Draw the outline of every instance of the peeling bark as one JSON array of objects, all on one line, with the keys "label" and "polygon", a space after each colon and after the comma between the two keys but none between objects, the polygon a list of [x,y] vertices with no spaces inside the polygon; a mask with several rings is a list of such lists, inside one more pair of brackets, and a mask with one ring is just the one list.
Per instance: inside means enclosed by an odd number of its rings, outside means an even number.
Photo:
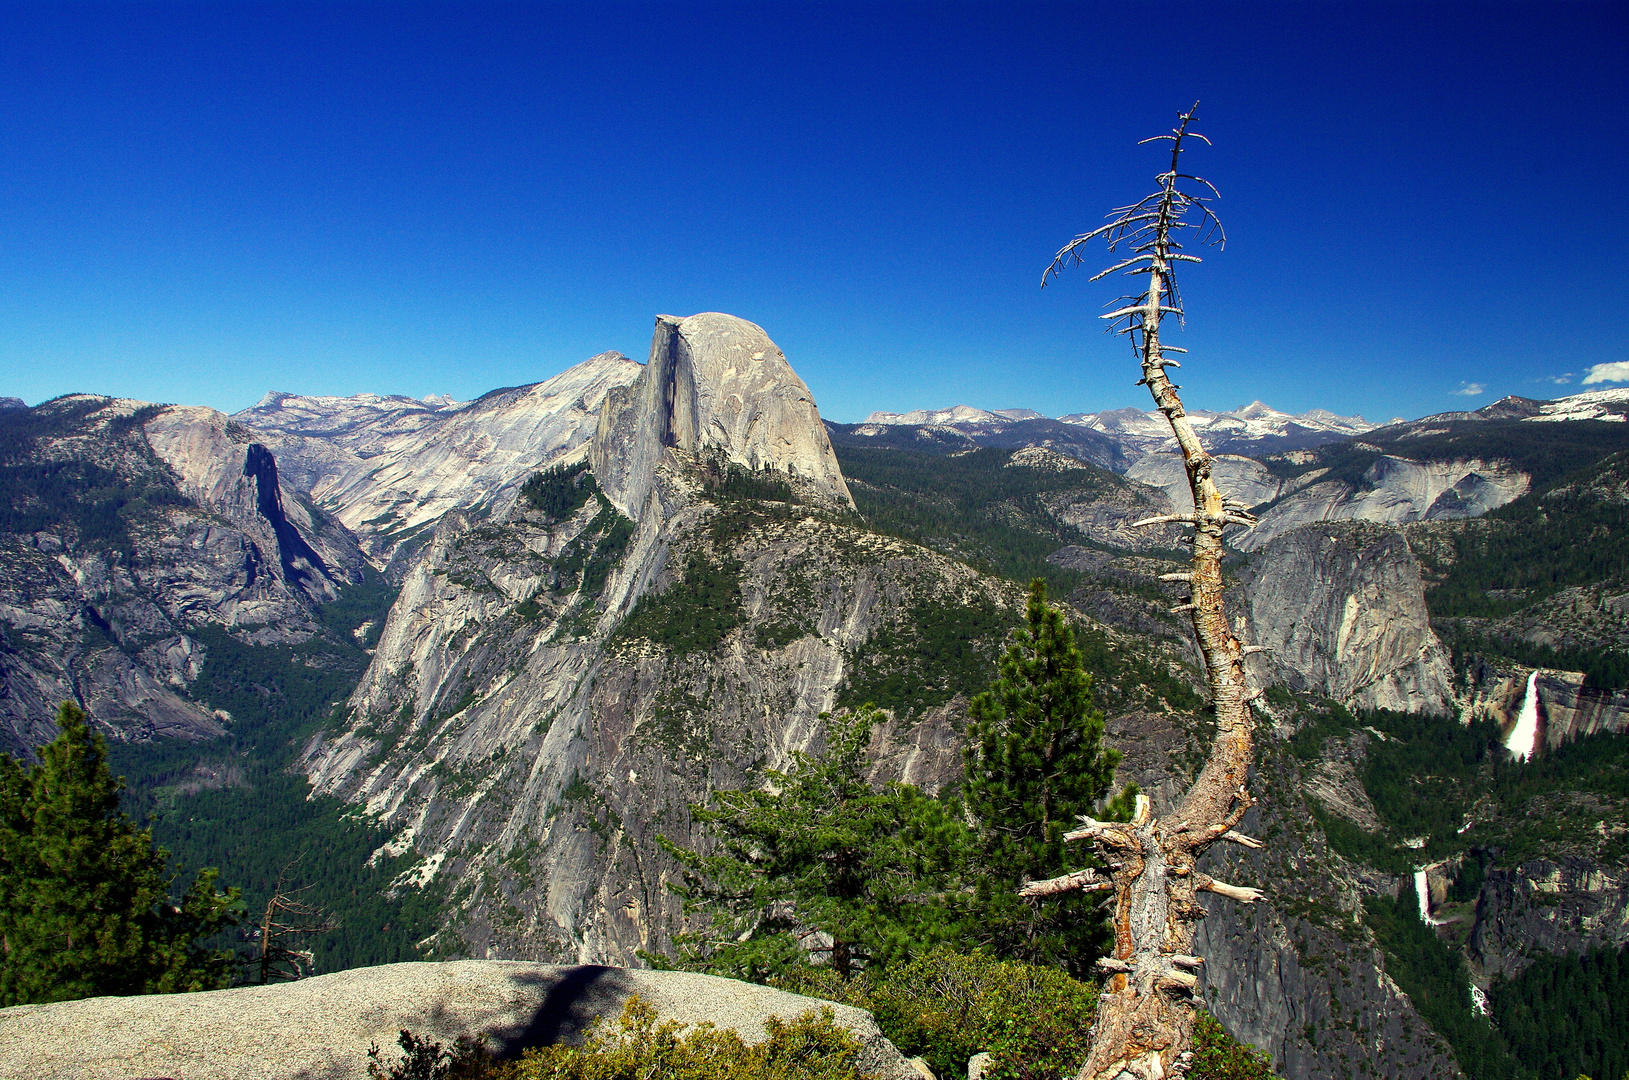
[{"label": "peeling bark", "polygon": [[[1243,659],[1246,649],[1230,631],[1223,609],[1223,532],[1229,524],[1255,524],[1244,507],[1227,499],[1212,479],[1211,459],[1199,441],[1165,369],[1181,365],[1164,354],[1185,351],[1161,344],[1159,327],[1165,314],[1183,315],[1173,272],[1177,261],[1198,262],[1198,257],[1181,253],[1180,229],[1192,229],[1200,242],[1223,242],[1219,223],[1206,204],[1216,191],[1205,181],[1178,171],[1185,140],[1204,137],[1188,130],[1197,106],[1180,115],[1174,133],[1154,138],[1172,141],[1171,169],[1157,178],[1161,189],[1136,204],[1115,210],[1111,223],[1077,238],[1058,253],[1042,280],[1079,261],[1081,248],[1102,238],[1111,252],[1123,244],[1135,254],[1093,278],[1116,272],[1148,276],[1146,291],[1104,317],[1113,329],[1130,337],[1156,408],[1165,415],[1182,452],[1193,500],[1193,512],[1151,518],[1137,525],[1179,521],[1194,528],[1192,571],[1165,577],[1190,584],[1191,596],[1172,610],[1190,615],[1206,668],[1218,729],[1210,756],[1174,814],[1156,819],[1145,796],[1139,796],[1134,819],[1128,823],[1086,821],[1064,839],[1091,841],[1109,868],[1114,895],[1114,954],[1098,963],[1109,975],[1091,1036],[1092,1050],[1077,1080],[1159,1080],[1184,1074],[1191,1060],[1199,957],[1190,954],[1196,922],[1205,915],[1195,896],[1205,890],[1248,904],[1264,898],[1259,890],[1215,881],[1194,868],[1203,851],[1221,838],[1257,848],[1261,843],[1233,831],[1252,801],[1245,787],[1253,756],[1254,719]],[[1079,873],[1029,885],[1037,896],[1101,886],[1092,876]],[[1201,185],[1211,196],[1193,194]]]}]

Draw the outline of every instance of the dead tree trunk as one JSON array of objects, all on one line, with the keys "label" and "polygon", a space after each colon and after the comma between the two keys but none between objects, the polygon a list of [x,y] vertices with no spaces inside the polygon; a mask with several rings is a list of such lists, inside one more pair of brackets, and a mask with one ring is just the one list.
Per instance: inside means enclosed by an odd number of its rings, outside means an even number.
[{"label": "dead tree trunk", "polygon": [[299,899],[299,894],[311,888],[288,889],[285,884],[290,870],[298,860],[298,856],[282,869],[267,904],[260,928],[259,955],[254,962],[258,966],[260,983],[264,984],[277,980],[297,980],[310,974],[314,967],[314,954],[310,949],[297,948],[311,936],[338,929],[340,924],[323,908]]},{"label": "dead tree trunk", "polygon": [[1174,133],[1143,141],[1172,140],[1171,169],[1157,177],[1159,190],[1137,203],[1114,211],[1111,223],[1077,238],[1058,253],[1042,280],[1079,261],[1081,247],[1102,238],[1112,252],[1124,244],[1130,257],[1095,276],[1094,281],[1116,271],[1148,276],[1146,289],[1103,318],[1131,340],[1157,408],[1166,416],[1182,453],[1193,497],[1193,513],[1162,515],[1135,524],[1179,522],[1193,527],[1191,571],[1164,577],[1189,584],[1191,595],[1172,610],[1190,615],[1206,667],[1218,730],[1208,761],[1173,815],[1156,819],[1145,796],[1139,796],[1133,821],[1126,823],[1089,820],[1065,839],[1091,839],[1111,871],[1107,881],[1082,872],[1026,886],[1025,894],[1040,896],[1079,888],[1115,891],[1115,952],[1098,963],[1110,974],[1092,1032],[1092,1051],[1077,1080],[1158,1080],[1183,1074],[1190,1060],[1196,1006],[1192,996],[1202,958],[1190,954],[1195,925],[1204,914],[1195,895],[1207,890],[1247,904],[1262,898],[1260,891],[1217,882],[1194,869],[1201,854],[1219,839],[1259,848],[1259,842],[1232,831],[1252,803],[1245,785],[1253,757],[1254,720],[1243,659],[1248,650],[1231,632],[1223,610],[1223,532],[1230,525],[1254,525],[1246,508],[1227,499],[1213,481],[1211,465],[1165,369],[1181,365],[1164,354],[1185,351],[1160,342],[1162,317],[1183,314],[1174,276],[1175,263],[1201,261],[1181,252],[1183,229],[1201,243],[1225,241],[1219,222],[1206,204],[1216,191],[1207,181],[1179,172],[1185,139],[1206,139],[1189,130],[1197,105],[1180,116]]}]

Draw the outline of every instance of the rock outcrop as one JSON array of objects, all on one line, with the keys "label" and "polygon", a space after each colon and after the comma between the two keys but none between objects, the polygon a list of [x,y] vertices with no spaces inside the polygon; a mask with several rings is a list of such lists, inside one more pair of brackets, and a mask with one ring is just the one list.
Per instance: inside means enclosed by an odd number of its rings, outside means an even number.
[{"label": "rock outcrop", "polygon": [[[1276,476],[1262,463],[1251,458],[1229,454],[1214,454],[1213,459],[1213,474],[1219,487],[1228,497],[1236,499],[1247,506],[1257,506],[1278,498],[1286,489],[1286,481]],[[1150,453],[1134,463],[1126,472],[1126,478],[1161,489],[1177,513],[1189,513],[1192,509],[1192,497],[1186,472],[1180,453]]]},{"label": "rock outcrop", "polygon": [[[824,721],[878,633],[909,634],[921,610],[1018,603],[1016,585],[987,581],[965,564],[906,542],[871,534],[847,519],[848,496],[808,391],[759,328],[728,315],[659,321],[652,361],[632,387],[609,395],[590,459],[600,492],[561,521],[519,504],[448,514],[405,581],[369,669],[349,701],[350,722],[308,744],[301,764],[317,790],[364,804],[371,815],[399,830],[396,850],[414,850],[423,860],[411,886],[444,890],[453,898],[441,946],[493,958],[632,962],[637,949],[663,950],[683,914],[666,885],[676,868],[655,842],[658,833],[691,847],[707,841],[686,810],[713,789],[745,785],[823,739]],[[919,779],[936,776],[954,756],[941,745],[953,718],[931,708],[892,724],[879,754]],[[779,482],[798,502],[726,494],[720,471],[733,465],[771,493]],[[740,599],[721,621],[696,605],[701,580]]]},{"label": "rock outcrop", "polygon": [[804,498],[819,505],[852,508],[852,501],[811,394],[761,327],[733,316],[708,312],[686,318],[658,316],[648,364],[633,385],[606,394],[588,458],[601,487],[619,510],[635,519],[645,518],[659,463],[672,451],[756,471],[765,470],[781,475]]},{"label": "rock outcrop", "polygon": [[176,1077],[188,1080],[366,1080],[369,1046],[380,1046],[386,1064],[398,1060],[397,1035],[402,1030],[443,1045],[468,1036],[511,1058],[529,1047],[578,1043],[595,1020],[614,1020],[633,994],[655,1008],[660,1019],[691,1025],[703,1022],[738,1033],[748,1043],[762,1042],[769,1017],[787,1020],[825,1008],[862,1043],[861,1065],[885,1080],[919,1080],[866,1011],[748,983],[691,973],[486,961],[448,963],[408,963],[358,969],[287,983],[187,994],[97,998],[0,1010],[0,1080],[128,1080],[132,1077]]},{"label": "rock outcrop", "polygon": [[[1527,860],[1512,868],[1491,868],[1478,898],[1475,923],[1467,950],[1483,986],[1499,977],[1512,978],[1521,973],[1539,955],[1581,953],[1600,945],[1619,946],[1629,942],[1629,872],[1621,857],[1606,863],[1586,855]],[[1615,839],[1601,822],[1603,842]],[[1621,832],[1622,825],[1614,822],[1614,832]]]},{"label": "rock outcrop", "polygon": [[18,437],[8,441],[6,465],[40,474],[35,513],[21,531],[0,534],[0,750],[26,754],[55,735],[51,717],[61,700],[78,701],[102,730],[118,739],[209,738],[220,734],[225,719],[193,701],[186,689],[198,677],[207,651],[197,636],[200,625],[228,628],[241,639],[262,643],[303,641],[322,630],[316,608],[362,575],[363,556],[346,530],[280,482],[274,457],[242,428],[217,411],[75,395],[8,417]]},{"label": "rock outcrop", "polygon": [[1353,707],[1447,713],[1454,700],[1451,666],[1446,651],[1431,630],[1418,564],[1401,533],[1358,523],[1307,525],[1258,549],[1241,573],[1241,584],[1234,598],[1242,640],[1267,648],[1250,661],[1261,685],[1282,681],[1295,690],[1323,693]]},{"label": "rock outcrop", "polygon": [[353,531],[380,565],[419,539],[446,513],[488,502],[505,507],[532,471],[580,456],[594,430],[607,391],[634,381],[643,368],[616,351],[597,355],[541,383],[493,391],[470,403],[361,395],[355,398],[308,398],[275,393],[234,417],[271,448],[296,485]]},{"label": "rock outcrop", "polygon": [[1373,462],[1356,484],[1342,479],[1320,480],[1317,471],[1297,479],[1295,490],[1261,513],[1256,527],[1235,537],[1239,549],[1252,552],[1301,525],[1313,522],[1351,520],[1399,525],[1408,523],[1477,517],[1528,492],[1531,477],[1505,462],[1476,459],[1418,462],[1387,454]]},{"label": "rock outcrop", "polygon": [[1530,689],[1535,698],[1538,742],[1553,748],[1581,737],[1605,731],[1629,732],[1629,691],[1613,691],[1586,686],[1584,673],[1542,669],[1531,680],[1532,669],[1514,667],[1496,669],[1486,664],[1472,672],[1476,690],[1467,705],[1466,718],[1487,718],[1499,723],[1507,735],[1515,726]]}]

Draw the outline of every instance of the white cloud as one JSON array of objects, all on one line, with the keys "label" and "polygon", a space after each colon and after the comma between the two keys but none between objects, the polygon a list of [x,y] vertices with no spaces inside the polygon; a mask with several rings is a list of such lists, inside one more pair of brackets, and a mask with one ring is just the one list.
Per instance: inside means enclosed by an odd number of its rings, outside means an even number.
[{"label": "white cloud", "polygon": [[1448,392],[1451,394],[1470,397],[1473,396],[1478,396],[1486,392],[1486,385],[1481,383],[1466,383],[1462,382],[1459,388]]},{"label": "white cloud", "polygon": [[1590,367],[1582,381],[1584,385],[1606,382],[1629,382],[1629,361],[1614,362],[1597,364]]},{"label": "white cloud", "polygon": [[1542,377],[1534,381],[1547,382],[1558,385],[1568,385],[1576,375],[1576,373],[1566,373],[1558,376]]}]

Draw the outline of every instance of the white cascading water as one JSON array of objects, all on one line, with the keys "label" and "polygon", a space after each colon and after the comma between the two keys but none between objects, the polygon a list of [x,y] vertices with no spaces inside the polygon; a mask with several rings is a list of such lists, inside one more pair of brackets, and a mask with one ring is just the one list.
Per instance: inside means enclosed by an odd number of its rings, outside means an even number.
[{"label": "white cascading water", "polygon": [[1537,738],[1538,702],[1536,690],[1536,681],[1539,671],[1535,669],[1529,676],[1525,694],[1516,725],[1505,744],[1516,760],[1524,761],[1530,760]]},{"label": "white cascading water", "polygon": [[1424,867],[1414,871],[1414,883],[1417,896],[1420,918],[1423,923],[1433,926],[1439,923],[1430,915],[1429,900],[1429,887],[1427,871]]}]

